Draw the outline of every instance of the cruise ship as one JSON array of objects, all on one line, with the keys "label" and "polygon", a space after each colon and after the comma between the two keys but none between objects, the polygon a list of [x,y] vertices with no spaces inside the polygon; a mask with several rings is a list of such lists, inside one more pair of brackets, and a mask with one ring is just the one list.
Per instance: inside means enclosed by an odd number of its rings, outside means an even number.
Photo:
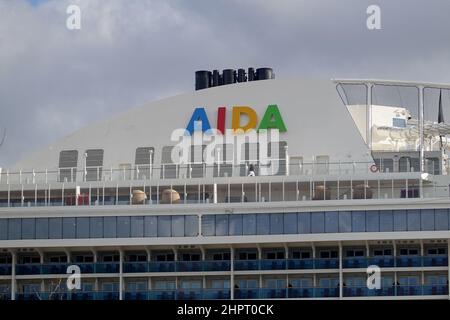
[{"label": "cruise ship", "polygon": [[88,126],[0,170],[0,300],[166,300],[235,299],[318,299],[341,300],[370,299],[449,299],[450,201],[450,166],[448,157],[450,126],[450,85],[446,84],[367,79],[276,78],[272,68],[246,68],[195,72],[195,90],[129,110],[119,115],[106,114],[103,121]]}]

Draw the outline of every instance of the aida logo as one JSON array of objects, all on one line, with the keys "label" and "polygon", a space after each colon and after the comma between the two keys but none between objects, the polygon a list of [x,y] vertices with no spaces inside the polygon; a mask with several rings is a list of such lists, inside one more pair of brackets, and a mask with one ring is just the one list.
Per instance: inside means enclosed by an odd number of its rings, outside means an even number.
[{"label": "aida logo", "polygon": [[[233,132],[246,132],[249,130],[277,129],[281,132],[286,132],[287,130],[279,109],[277,105],[268,105],[268,106],[258,126],[258,116],[255,110],[248,106],[233,106],[231,114]],[[196,122],[201,122],[202,132],[209,131],[211,126],[204,107],[197,107],[194,111],[188,124],[186,130],[191,134],[193,134]],[[225,127],[227,112],[227,108],[223,106],[217,108],[217,119],[216,126],[217,130],[223,134],[225,133]]]}]

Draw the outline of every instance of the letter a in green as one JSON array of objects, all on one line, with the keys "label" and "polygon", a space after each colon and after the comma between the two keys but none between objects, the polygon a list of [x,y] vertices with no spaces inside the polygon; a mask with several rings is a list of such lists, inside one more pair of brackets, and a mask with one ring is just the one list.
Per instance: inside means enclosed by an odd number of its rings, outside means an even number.
[{"label": "letter a in green", "polygon": [[280,133],[281,132],[286,132],[287,130],[279,110],[277,105],[269,105],[267,108],[258,128],[258,130],[265,129],[278,129]]}]

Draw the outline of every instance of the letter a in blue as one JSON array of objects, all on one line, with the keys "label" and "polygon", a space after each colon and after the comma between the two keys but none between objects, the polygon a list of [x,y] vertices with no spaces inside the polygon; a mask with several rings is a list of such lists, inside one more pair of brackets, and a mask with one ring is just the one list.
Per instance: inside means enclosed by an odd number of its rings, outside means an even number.
[{"label": "letter a in blue", "polygon": [[209,121],[204,108],[203,107],[199,107],[194,110],[194,111],[192,116],[186,128],[187,131],[192,135],[194,131],[200,129],[196,127],[196,122],[202,121],[201,122],[201,128],[202,132],[204,132],[211,129]]}]

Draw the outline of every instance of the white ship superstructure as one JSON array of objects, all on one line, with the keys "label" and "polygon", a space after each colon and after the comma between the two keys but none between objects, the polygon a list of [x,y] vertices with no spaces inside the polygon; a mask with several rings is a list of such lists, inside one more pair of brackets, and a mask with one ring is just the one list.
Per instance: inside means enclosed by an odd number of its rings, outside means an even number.
[{"label": "white ship superstructure", "polygon": [[[136,300],[163,299],[249,299],[272,298],[303,299],[449,299],[450,186],[448,152],[450,109],[450,85],[411,82],[367,80],[274,79],[271,68],[263,68],[253,71],[197,72],[197,90],[151,103],[86,127],[0,171],[0,299],[25,300],[107,299]],[[225,141],[212,147],[212,161],[206,161],[204,139],[197,145],[192,137],[184,162],[176,162],[173,156],[179,147],[172,137],[176,128],[204,137],[222,135],[227,129],[234,138],[242,134],[234,129],[254,129],[258,132],[277,132],[279,139],[268,141],[265,147],[256,142],[246,141],[239,145]],[[366,286],[367,266],[379,266],[381,273],[381,289],[371,289]],[[68,266],[78,266],[81,272],[81,288],[69,291],[66,284]],[[262,160],[260,150],[269,149],[267,162]]]}]

